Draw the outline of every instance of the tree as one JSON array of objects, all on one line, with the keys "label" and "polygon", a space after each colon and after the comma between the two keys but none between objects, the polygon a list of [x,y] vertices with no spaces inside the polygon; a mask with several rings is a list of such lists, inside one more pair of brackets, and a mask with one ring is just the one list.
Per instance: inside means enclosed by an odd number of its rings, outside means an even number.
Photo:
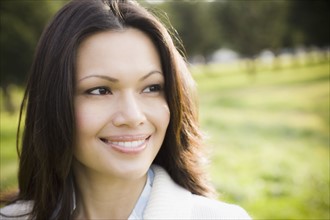
[{"label": "tree", "polygon": [[166,12],[173,26],[177,31],[182,40],[185,47],[187,53],[189,57],[196,55],[202,55],[206,57],[218,48],[220,44],[219,37],[220,39],[218,28],[210,12],[210,4],[206,2],[200,1],[168,1],[158,6]]},{"label": "tree", "polygon": [[329,46],[330,42],[330,31],[329,24],[330,18],[329,14],[330,8],[330,2],[326,0],[317,0],[311,1],[307,0],[302,0],[298,1],[290,1],[290,12],[288,21],[291,27],[287,33],[286,40],[286,45],[293,47],[298,45],[315,46],[323,47],[325,46]]},{"label": "tree", "polygon": [[288,5],[287,1],[257,1],[254,0],[250,1],[231,1],[215,2],[212,8],[218,23],[229,47],[239,52],[244,58],[254,59],[259,52],[264,49],[268,49],[272,50],[276,53],[282,45],[284,34],[287,30],[286,21],[288,9]]},{"label": "tree", "polygon": [[0,69],[1,75],[0,86],[3,92],[4,98],[5,108],[10,111],[14,111],[10,96],[9,85],[14,84],[23,84],[30,67],[35,47],[44,26],[54,12],[62,2],[38,1],[1,1],[0,5]]}]

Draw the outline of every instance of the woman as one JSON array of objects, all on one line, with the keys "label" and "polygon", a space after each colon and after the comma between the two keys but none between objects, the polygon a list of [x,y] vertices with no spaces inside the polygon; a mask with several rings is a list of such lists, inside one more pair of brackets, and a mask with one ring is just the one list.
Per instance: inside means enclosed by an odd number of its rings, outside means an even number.
[{"label": "woman", "polygon": [[193,81],[182,58],[177,51],[166,29],[154,16],[135,3],[123,1],[77,0],[69,3],[60,10],[45,30],[39,42],[21,111],[26,104],[26,115],[19,169],[19,191],[16,200],[1,210],[1,216],[28,219],[188,219],[249,219],[244,209],[207,198],[212,192],[205,179],[200,162],[201,139],[197,122],[197,114],[193,99]]}]

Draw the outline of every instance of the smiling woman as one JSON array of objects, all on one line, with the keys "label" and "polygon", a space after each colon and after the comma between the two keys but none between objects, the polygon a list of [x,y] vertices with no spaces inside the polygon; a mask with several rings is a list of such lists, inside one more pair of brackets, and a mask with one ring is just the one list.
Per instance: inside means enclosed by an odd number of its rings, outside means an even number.
[{"label": "smiling woman", "polygon": [[[86,184],[93,184],[99,191],[102,182],[106,184],[105,189],[111,185],[107,182],[114,183],[118,186],[117,192],[124,191],[123,185],[127,187],[127,193],[131,195],[130,203],[126,202],[120,206],[120,212],[129,213],[134,207],[143,187],[135,187],[145,185],[147,172],[158,152],[162,144],[169,123],[170,113],[163,88],[165,80],[162,71],[161,62],[156,48],[148,36],[138,29],[132,28],[127,28],[120,31],[105,31],[90,36],[83,41],[78,50],[77,57],[77,71],[76,76],[77,80],[75,100],[75,110],[77,129],[73,166],[77,184],[81,195],[96,195]],[[110,196],[103,191],[98,197],[99,200],[102,195],[104,201],[120,201],[121,194]],[[85,202],[87,207],[91,207],[95,204],[90,197],[86,197]],[[119,209],[111,210],[107,209],[111,213],[116,213]]]},{"label": "smiling woman", "polygon": [[14,200],[10,201],[0,212],[1,216],[5,218],[45,220],[43,219],[249,219],[248,215],[242,208],[211,199],[212,189],[208,184],[201,163],[201,137],[198,125],[196,107],[194,103],[193,82],[184,60],[179,54],[164,26],[150,13],[135,2],[129,1],[73,0],[60,10],[45,30],[39,42],[20,114],[26,111],[26,117],[20,157],[19,174],[19,192]]}]

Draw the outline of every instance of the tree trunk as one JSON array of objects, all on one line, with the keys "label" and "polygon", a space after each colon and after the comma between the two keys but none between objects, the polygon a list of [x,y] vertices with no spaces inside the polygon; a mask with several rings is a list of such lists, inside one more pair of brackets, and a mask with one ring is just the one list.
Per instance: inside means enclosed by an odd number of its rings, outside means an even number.
[{"label": "tree trunk", "polygon": [[10,87],[8,84],[4,84],[6,85],[2,85],[1,88],[3,92],[3,98],[2,96],[3,100],[4,110],[10,113],[11,114],[13,114],[15,111],[15,107],[13,103],[11,94]]},{"label": "tree trunk", "polygon": [[257,71],[256,68],[256,59],[254,58],[250,58],[252,59],[247,59],[246,62],[246,66],[248,75],[250,76],[252,80],[255,80]]}]

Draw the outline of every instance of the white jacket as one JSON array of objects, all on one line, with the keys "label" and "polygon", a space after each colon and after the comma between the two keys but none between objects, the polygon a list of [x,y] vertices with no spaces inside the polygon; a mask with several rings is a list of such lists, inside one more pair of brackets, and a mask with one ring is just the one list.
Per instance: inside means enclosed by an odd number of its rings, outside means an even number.
[{"label": "white jacket", "polygon": [[[187,190],[175,183],[164,169],[158,166],[152,166],[155,176],[149,200],[144,213],[144,219],[158,220],[165,219],[208,219],[219,220],[236,219],[234,220],[243,219],[241,220],[251,219],[244,209],[238,206],[229,204],[193,194]],[[19,215],[31,212],[33,201],[19,201],[14,204],[5,207],[0,210],[0,213],[8,215]],[[28,216],[24,216],[19,218],[6,218],[0,215],[2,219],[7,219],[24,220],[28,219]]]}]

